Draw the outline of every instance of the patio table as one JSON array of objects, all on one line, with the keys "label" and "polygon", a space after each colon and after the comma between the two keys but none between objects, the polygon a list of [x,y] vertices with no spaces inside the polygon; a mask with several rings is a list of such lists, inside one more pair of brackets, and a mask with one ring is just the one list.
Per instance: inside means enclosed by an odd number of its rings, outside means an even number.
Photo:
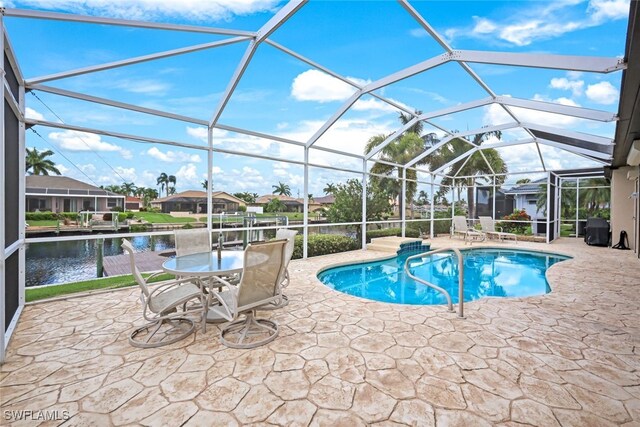
[{"label": "patio table", "polygon": [[[242,272],[244,260],[244,251],[239,251],[223,250],[221,253],[221,259],[218,260],[217,251],[191,254],[168,259],[162,266],[163,271],[177,276],[188,277],[192,277],[209,288],[214,287],[214,281],[204,280],[213,276],[227,276],[233,274]],[[209,310],[207,317],[207,322],[212,323],[216,323],[226,320]]]}]

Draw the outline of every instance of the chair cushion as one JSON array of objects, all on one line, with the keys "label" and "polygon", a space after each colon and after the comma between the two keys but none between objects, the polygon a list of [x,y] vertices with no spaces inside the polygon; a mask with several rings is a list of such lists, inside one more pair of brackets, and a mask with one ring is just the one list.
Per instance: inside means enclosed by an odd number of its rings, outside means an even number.
[{"label": "chair cushion", "polygon": [[201,292],[199,287],[191,283],[185,283],[169,289],[153,296],[149,301],[149,307],[152,312],[157,313],[162,313],[168,310],[176,307],[194,298],[200,297]]}]

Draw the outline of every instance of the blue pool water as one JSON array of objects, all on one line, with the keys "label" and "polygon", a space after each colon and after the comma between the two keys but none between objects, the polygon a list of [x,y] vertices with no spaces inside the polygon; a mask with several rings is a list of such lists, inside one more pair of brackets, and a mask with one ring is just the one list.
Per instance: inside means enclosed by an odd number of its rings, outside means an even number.
[{"label": "blue pool water", "polygon": [[[514,250],[479,248],[462,250],[464,261],[464,301],[470,301],[485,297],[517,297],[539,295],[551,292],[545,277],[545,272],[551,265],[570,258],[561,255]],[[410,278],[404,272],[404,263],[408,255],[401,255],[391,259],[337,267],[322,271],[318,276],[321,282],[338,291],[355,296],[378,301],[405,304],[446,304],[446,298],[441,293]],[[411,261],[410,267],[413,275],[443,288],[448,291],[454,303],[458,302],[458,272],[457,259],[453,253],[441,253],[430,257]]]}]

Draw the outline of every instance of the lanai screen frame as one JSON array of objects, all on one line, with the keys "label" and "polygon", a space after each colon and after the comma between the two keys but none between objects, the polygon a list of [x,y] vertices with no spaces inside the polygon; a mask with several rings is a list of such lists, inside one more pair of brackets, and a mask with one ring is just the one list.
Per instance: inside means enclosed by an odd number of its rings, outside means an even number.
[{"label": "lanai screen frame", "polygon": [[[354,172],[343,168],[314,164],[309,155],[312,149],[362,160],[362,222],[347,224],[362,226],[362,248],[366,250],[366,226],[374,222],[366,220],[366,187],[370,164],[378,162],[402,168],[402,206],[406,206],[406,170],[413,170],[427,174],[431,179],[426,184],[433,186],[438,178],[446,177],[447,166],[464,160],[477,151],[482,155],[489,168],[493,171],[482,151],[489,148],[534,144],[540,158],[542,169],[523,173],[546,173],[548,187],[557,180],[557,173],[547,169],[539,145],[545,145],[568,151],[603,165],[610,165],[613,148],[613,139],[520,121],[510,107],[525,108],[601,122],[612,122],[618,119],[617,113],[531,100],[499,96],[474,72],[468,63],[478,63],[600,73],[609,73],[623,70],[628,65],[620,58],[512,53],[486,51],[454,50],[407,0],[398,0],[399,5],[444,49],[441,54],[362,86],[318,63],[270,39],[273,33],[306,4],[308,0],[290,0],[258,31],[250,31],[105,18],[32,10],[1,8],[0,29],[7,41],[4,48],[14,57],[3,21],[4,17],[42,19],[171,31],[195,32],[230,36],[226,39],[48,75],[24,79],[17,65],[17,76],[21,91],[37,90],[67,97],[207,127],[207,147],[175,141],[26,118],[24,95],[19,100],[20,139],[23,146],[25,127],[39,126],[93,133],[143,143],[159,144],[206,151],[208,186],[207,221],[209,232],[213,231],[211,198],[213,179],[214,153],[222,153],[300,165],[304,167],[303,257],[307,259],[309,221],[308,214],[309,166],[344,172]],[[297,141],[219,123],[220,117],[256,51],[263,42],[353,87],[357,91],[344,102],[308,141]],[[44,83],[68,77],[86,74],[241,42],[249,43],[210,119],[205,120],[48,86]],[[372,91],[449,62],[455,62],[487,93],[487,97],[451,107],[416,115],[413,110]],[[414,118],[401,127],[366,156],[314,145],[323,134],[362,96],[368,94]],[[215,128],[302,147],[304,151],[304,161],[297,161],[213,147]],[[378,158],[380,152],[419,120],[443,132],[446,137],[405,164],[389,163]],[[496,103],[513,119],[512,123],[453,133],[429,120],[434,118],[488,105]],[[433,171],[417,167],[416,163],[455,138],[465,140],[472,148],[448,164]],[[467,137],[479,132],[522,128],[530,136],[525,139],[475,145]],[[22,251],[26,242],[92,239],[96,236],[26,239],[22,231],[19,244]],[[402,210],[400,219],[383,222],[401,222],[403,237],[406,229],[406,209]],[[140,235],[167,234],[161,233],[110,234],[113,238]],[[24,301],[24,267],[20,276],[22,305]],[[433,190],[429,231],[433,238]],[[20,206],[21,227],[24,231],[24,202]],[[4,341],[0,347],[2,354],[9,338],[3,336]],[[547,218],[547,242],[551,241],[548,231],[551,219]],[[24,178],[18,184],[24,197]],[[5,98],[7,100],[7,82],[4,78]],[[454,180],[467,178],[462,176],[451,176]],[[495,173],[489,176],[494,181]],[[4,255],[0,261],[4,265]]]}]

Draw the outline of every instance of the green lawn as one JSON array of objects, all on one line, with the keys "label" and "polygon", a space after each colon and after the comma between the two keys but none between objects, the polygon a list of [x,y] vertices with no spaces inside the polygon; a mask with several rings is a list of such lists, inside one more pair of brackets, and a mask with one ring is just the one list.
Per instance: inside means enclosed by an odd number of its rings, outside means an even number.
[{"label": "green lawn", "polygon": [[[85,291],[115,289],[132,286],[136,285],[132,275],[126,275],[124,276],[110,277],[53,286],[31,289],[26,287],[25,292],[26,301],[29,302],[61,296]],[[162,274],[151,280],[154,282],[171,279],[173,276],[166,274]],[[148,277],[150,274],[143,274],[144,277]]]},{"label": "green lawn", "polygon": [[194,222],[197,220],[195,218],[187,217],[174,217],[168,214],[163,213],[145,212],[139,212],[135,214],[135,218],[143,219],[151,223],[185,223]]},{"label": "green lawn", "polygon": [[[38,221],[32,220],[28,220],[30,221],[26,221],[29,226],[52,227],[53,225],[53,227],[57,226],[58,222],[57,220],[36,220]],[[63,225],[62,222],[61,225]]]}]

